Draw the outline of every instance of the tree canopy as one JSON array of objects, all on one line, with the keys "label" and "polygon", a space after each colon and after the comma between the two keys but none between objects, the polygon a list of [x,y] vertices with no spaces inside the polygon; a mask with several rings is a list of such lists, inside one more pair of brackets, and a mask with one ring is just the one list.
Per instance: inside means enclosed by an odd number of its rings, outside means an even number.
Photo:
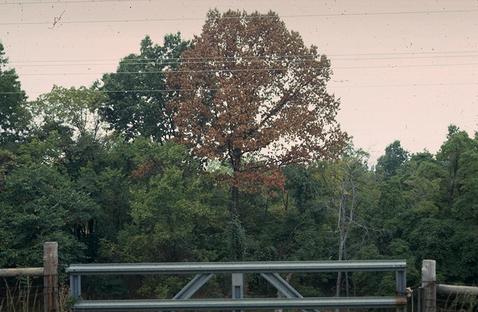
[{"label": "tree canopy", "polygon": [[[181,141],[191,147],[196,155],[210,159],[227,160],[238,180],[243,172],[248,180],[254,177],[250,172],[259,172],[256,164],[261,163],[263,168],[272,168],[291,163],[302,163],[321,158],[337,156],[343,147],[346,137],[335,119],[339,103],[325,88],[331,74],[330,62],[325,55],[320,55],[316,47],[306,47],[299,34],[288,30],[277,14],[270,12],[266,14],[229,11],[222,14],[217,11],[210,11],[201,34],[192,41],[192,47],[182,54],[179,70],[169,73],[169,86],[183,91],[172,102],[178,134]],[[245,160],[254,158],[255,164],[248,164]]]},{"label": "tree canopy", "polygon": [[25,106],[26,98],[26,94],[21,88],[20,82],[15,70],[8,68],[8,60],[5,56],[4,46],[0,42],[0,145],[18,140],[19,136],[26,131],[30,117]]},{"label": "tree canopy", "polygon": [[162,143],[173,136],[175,128],[171,112],[166,105],[176,93],[167,91],[165,71],[178,68],[179,56],[188,45],[188,42],[182,40],[179,33],[165,36],[163,45],[154,44],[148,35],[141,41],[140,54],[131,54],[121,60],[116,73],[105,74],[101,82],[100,90],[106,94],[106,99],[101,107],[100,111],[105,121],[110,124],[111,129],[121,134],[128,140],[138,136],[150,137],[156,141]]},{"label": "tree canopy", "polygon": [[99,92],[93,88],[79,87],[81,88],[66,88],[59,86],[54,86],[51,92],[39,96],[36,101],[30,104],[31,110],[38,120],[37,123],[44,124],[55,124],[69,128],[74,131],[75,135],[81,135],[90,134],[96,137],[100,132],[104,132],[104,122],[100,119],[99,108],[105,100],[104,93]]}]

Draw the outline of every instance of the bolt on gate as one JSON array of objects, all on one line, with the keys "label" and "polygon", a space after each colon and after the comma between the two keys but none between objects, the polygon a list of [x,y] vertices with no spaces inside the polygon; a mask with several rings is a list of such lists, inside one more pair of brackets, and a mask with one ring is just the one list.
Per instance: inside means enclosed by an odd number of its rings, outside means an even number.
[{"label": "bolt on gate", "polygon": [[[405,294],[406,284],[406,260],[375,260],[371,261],[307,261],[285,262],[267,262],[183,263],[93,264],[72,264],[66,270],[70,275],[70,294],[75,300],[74,311],[130,311],[161,310],[165,311],[180,310],[216,310],[285,309],[300,309],[308,312],[323,308],[333,309],[344,308],[405,308],[407,301]],[[81,276],[90,275],[130,275],[133,274],[141,275],[152,274],[197,274],[172,299],[148,300],[82,300],[81,295]],[[381,272],[395,272],[396,284],[396,293],[392,296],[370,297],[304,297],[279,274],[282,273],[353,272]],[[232,299],[190,299],[214,274],[231,274]],[[252,273],[259,274],[279,291],[283,298],[244,298],[244,273]]]}]

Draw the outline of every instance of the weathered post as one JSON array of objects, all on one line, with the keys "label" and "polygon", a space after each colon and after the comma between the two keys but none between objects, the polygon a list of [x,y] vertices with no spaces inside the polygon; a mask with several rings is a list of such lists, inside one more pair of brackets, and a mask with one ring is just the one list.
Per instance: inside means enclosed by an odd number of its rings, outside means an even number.
[{"label": "weathered post", "polygon": [[44,289],[43,291],[44,295],[44,312],[55,312],[59,311],[58,294],[58,242],[45,242],[44,245],[43,263]]},{"label": "weathered post", "polygon": [[422,299],[423,297],[423,302],[424,312],[436,312],[436,260],[423,260],[422,265],[422,282],[423,294]]}]

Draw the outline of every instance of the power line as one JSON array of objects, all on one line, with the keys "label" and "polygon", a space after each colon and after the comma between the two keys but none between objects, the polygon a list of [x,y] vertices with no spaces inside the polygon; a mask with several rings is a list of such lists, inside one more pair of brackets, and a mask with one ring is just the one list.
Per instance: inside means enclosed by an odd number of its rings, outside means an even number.
[{"label": "power line", "polygon": [[[456,83],[418,83],[396,84],[381,84],[359,85],[335,85],[331,87],[333,88],[376,88],[380,87],[384,88],[391,87],[432,87],[439,86],[437,87],[456,86],[474,86],[478,85],[478,82],[458,82]],[[101,93],[157,93],[180,92],[186,92],[209,91],[218,91],[222,90],[221,88],[201,89],[196,89],[133,89],[129,90],[125,89],[117,90],[89,90],[91,91]],[[10,92],[0,92],[0,95],[22,94],[25,92],[18,92],[14,91]],[[238,90],[239,88],[233,89]]]},{"label": "power line", "polygon": [[[53,63],[53,62],[49,64],[23,63],[9,63],[12,64],[16,64],[15,68],[36,67],[57,67],[80,66],[100,66],[115,65],[119,63],[114,62],[108,62],[104,63],[98,62],[89,62],[67,63]],[[140,61],[136,62],[134,61],[130,62],[126,61],[122,61],[121,64],[126,65],[151,65],[155,66],[166,65],[194,64],[213,65],[209,63],[214,61],[203,61],[185,62],[181,63],[177,61],[171,62]],[[334,63],[338,61],[363,61],[382,60],[411,59],[423,59],[420,57],[415,57],[405,58],[402,57],[398,58],[370,58],[362,59],[358,58],[344,59],[340,59],[330,60]],[[418,64],[416,65],[410,65],[410,67],[420,66],[436,66],[461,65],[459,64]],[[304,63],[305,61],[299,58],[295,60],[291,60],[291,63]],[[424,59],[443,58],[439,56],[430,57],[423,57]],[[238,61],[230,61],[227,60],[223,61],[218,61],[224,63],[232,63]],[[384,67],[396,67],[394,66],[400,67],[403,65],[387,65]],[[478,55],[472,55],[466,57],[478,57]],[[339,67],[331,65],[332,68],[339,68]],[[464,63],[464,65],[471,64],[475,64],[473,63]],[[407,67],[408,65],[403,66]]]},{"label": "power line", "polygon": [[[411,15],[424,14],[428,15],[443,14],[469,14],[478,12],[478,9],[461,9],[459,10],[439,10],[417,11],[371,12],[343,13],[317,14],[278,15],[262,15],[240,16],[223,16],[222,19],[253,19],[286,18],[302,18],[325,17],[342,17],[365,16],[394,15]],[[159,22],[197,21],[206,19],[202,17],[182,17],[178,18],[151,18],[131,19],[91,20],[74,20],[70,21],[66,20],[59,21],[58,24],[82,24],[105,23],[126,23]],[[0,25],[52,25],[53,21],[28,21],[26,22],[1,22]]]},{"label": "power line", "polygon": [[430,51],[411,51],[389,52],[374,52],[352,53],[354,54],[346,53],[339,54],[335,53],[330,55],[337,56],[360,56],[365,55],[363,56],[374,55],[409,55],[430,54],[452,54],[473,53],[477,53],[478,51],[478,50],[455,50],[441,51],[434,50]]},{"label": "power line", "polygon": [[[160,71],[128,71],[109,73],[114,75],[133,74],[157,74],[180,73],[211,73],[248,72],[255,72],[272,71],[270,72],[279,71],[287,71],[289,68],[252,68],[250,69],[221,69],[213,70],[215,69],[199,70],[182,70]],[[21,76],[46,76],[69,75],[101,75],[105,73],[99,72],[59,72],[57,73],[26,73]]]},{"label": "power line", "polygon": [[374,84],[368,85],[344,85],[332,86],[335,88],[339,87],[342,88],[366,88],[387,87],[425,87],[432,86],[430,87],[437,86],[467,86],[474,85],[472,86],[478,85],[478,82],[458,82],[456,83],[420,83],[398,84],[378,84],[372,85]]},{"label": "power line", "polygon": [[[322,55],[333,58],[332,61],[347,61],[376,60],[416,59],[445,58],[465,58],[478,56],[478,50],[464,50],[462,51],[451,51],[405,52],[377,53],[336,54],[323,54],[315,56],[299,55],[253,56],[227,57],[218,57],[206,56],[202,57],[164,58],[158,60],[152,59],[139,58],[134,60],[122,59],[77,59],[53,60],[49,59],[43,60],[24,60],[9,62],[9,64],[17,64],[27,66],[22,64],[32,64],[41,63],[36,66],[50,66],[44,63],[64,63],[51,66],[59,66],[73,64],[86,65],[90,64],[95,65],[106,65],[122,63],[123,64],[146,64],[163,65],[183,63],[194,64],[198,64],[214,62],[236,62],[244,60],[260,60],[277,61],[290,59],[294,61],[301,60],[316,60]],[[367,56],[381,56],[382,55],[385,57],[364,57]],[[345,58],[339,58],[343,56],[348,56]],[[97,62],[107,62],[98,64]]]},{"label": "power line", "polygon": [[[272,72],[279,71],[284,72],[292,68],[246,68],[244,69],[216,69],[194,70],[177,70],[155,71],[124,71],[107,73],[103,72],[59,72],[47,73],[43,72],[33,73],[23,73],[20,75],[17,73],[11,73],[12,75],[27,76],[56,76],[79,75],[101,75],[105,74],[118,75],[132,75],[136,74],[147,75],[177,73],[218,73],[241,72],[259,72],[268,71]],[[394,69],[420,67],[443,67],[466,66],[474,66],[478,65],[478,61],[473,63],[433,64],[411,64],[397,65],[361,66],[341,66],[331,67],[332,70],[337,69],[344,69],[348,70],[355,69]],[[320,67],[316,67],[312,69],[320,69]]]},{"label": "power line", "polygon": [[[222,62],[227,63],[248,60],[280,61],[289,59],[293,61],[303,60],[309,60],[311,61],[319,59],[320,55],[314,56],[289,55],[281,56],[275,55],[277,56],[252,56],[230,57],[195,57],[173,58],[163,58],[159,60],[151,59],[140,59],[132,60],[124,59],[111,63],[104,63],[99,65],[115,64],[119,62],[123,64],[143,64],[166,65],[172,65],[181,63],[194,64],[202,64],[214,62]],[[84,63],[87,62],[101,62],[101,59],[91,59],[89,60],[47,60],[27,61],[9,62],[9,64],[48,63],[55,63],[62,62],[68,64],[78,63],[79,64],[97,64],[95,63]]]},{"label": "power line", "polygon": [[332,71],[334,69],[377,69],[381,68],[388,69],[411,68],[416,67],[439,67],[460,66],[471,66],[478,65],[478,63],[456,63],[452,64],[411,64],[397,65],[367,66],[351,66],[347,67],[345,66],[331,67]]},{"label": "power line", "polygon": [[57,4],[68,4],[89,3],[100,3],[121,2],[127,2],[131,3],[138,2],[155,2],[155,0],[80,0],[64,1],[58,0],[60,1],[17,1],[7,2],[9,1],[0,2],[0,5],[20,5],[18,6],[27,5],[36,5]]},{"label": "power line", "polygon": [[[196,89],[135,89],[127,90],[123,89],[121,90],[89,90],[89,91],[101,93],[149,93],[160,92],[164,93],[173,92],[195,92],[199,91]],[[6,91],[8,92],[0,92],[0,94],[4,95],[13,94],[19,94],[24,92],[11,91],[11,92]],[[217,91],[222,89],[207,89],[207,91]]]},{"label": "power line", "polygon": [[446,58],[464,58],[477,57],[478,55],[478,54],[463,54],[461,55],[424,55],[426,56],[418,55],[402,56],[380,57],[360,57],[354,56],[356,57],[342,58],[334,58],[330,60],[334,61],[352,61],[375,60],[396,60],[419,59],[423,59]]}]

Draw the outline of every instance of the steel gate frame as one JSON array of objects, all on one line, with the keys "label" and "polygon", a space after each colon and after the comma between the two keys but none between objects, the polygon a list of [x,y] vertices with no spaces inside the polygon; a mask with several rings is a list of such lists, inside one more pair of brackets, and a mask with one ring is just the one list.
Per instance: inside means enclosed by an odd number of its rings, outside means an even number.
[{"label": "steel gate frame", "polygon": [[[180,310],[238,310],[261,309],[297,308],[307,312],[316,311],[321,308],[404,308],[407,302],[405,294],[406,288],[406,260],[369,260],[367,261],[305,261],[283,262],[252,262],[156,263],[144,263],[130,264],[126,263],[110,264],[72,264],[65,271],[70,274],[70,294],[74,301],[73,310],[78,311],[140,311],[159,310],[163,311]],[[395,272],[396,288],[394,296],[372,297],[329,297],[305,298],[278,273],[357,272],[388,272]],[[167,274],[196,274],[172,299],[152,300],[81,300],[81,276],[90,275],[134,275]],[[232,299],[189,299],[217,273],[231,274]],[[244,299],[244,276],[247,272],[259,274],[273,286],[277,289],[284,298],[266,298]]]}]

